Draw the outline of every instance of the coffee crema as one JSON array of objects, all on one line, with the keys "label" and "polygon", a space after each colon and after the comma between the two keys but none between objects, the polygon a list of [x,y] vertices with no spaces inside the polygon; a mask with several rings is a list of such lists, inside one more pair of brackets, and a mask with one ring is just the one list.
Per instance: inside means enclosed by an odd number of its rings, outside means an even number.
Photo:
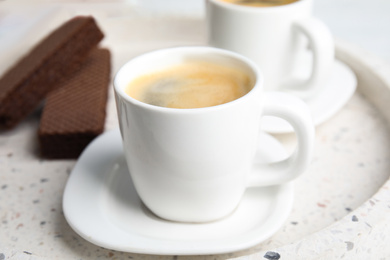
[{"label": "coffee crema", "polygon": [[172,108],[198,108],[214,106],[226,103],[242,97],[252,89],[254,85],[254,81],[244,69],[235,68],[214,63],[197,61],[192,63],[188,61],[181,64],[140,76],[131,81],[126,87],[125,92],[131,97],[145,103],[157,106]]},{"label": "coffee crema", "polygon": [[293,3],[298,1],[300,0],[220,0],[220,1],[233,4],[246,6],[259,7],[269,7],[285,5]]}]

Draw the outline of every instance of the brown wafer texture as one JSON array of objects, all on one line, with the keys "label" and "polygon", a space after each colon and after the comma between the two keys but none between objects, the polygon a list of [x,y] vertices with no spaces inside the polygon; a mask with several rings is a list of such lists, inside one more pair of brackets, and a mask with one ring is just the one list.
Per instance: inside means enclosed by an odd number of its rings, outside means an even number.
[{"label": "brown wafer texture", "polygon": [[4,128],[9,129],[13,127],[36,108],[49,92],[59,85],[59,83],[67,78],[79,69],[81,65],[87,58],[91,50],[94,49],[104,36],[92,17],[80,17],[73,18],[65,23],[45,38],[9,70],[4,75],[0,80],[0,128]]},{"label": "brown wafer texture", "polygon": [[41,152],[43,157],[56,159],[77,158],[90,141],[103,132],[105,123],[108,89],[110,78],[110,52],[106,49],[95,49],[81,69],[59,87],[48,95],[43,111],[38,134]]}]

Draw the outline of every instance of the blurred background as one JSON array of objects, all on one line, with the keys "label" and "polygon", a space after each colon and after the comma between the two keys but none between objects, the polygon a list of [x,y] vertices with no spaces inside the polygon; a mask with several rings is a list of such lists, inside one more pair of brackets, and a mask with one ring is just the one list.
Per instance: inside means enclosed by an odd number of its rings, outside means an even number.
[{"label": "blurred background", "polygon": [[390,64],[390,0],[385,0],[315,0],[314,9],[314,15],[324,21],[330,28],[336,37],[358,45],[363,48],[370,51],[384,59]]},{"label": "blurred background", "polygon": [[[317,17],[324,21],[330,28],[336,38],[353,43],[376,55],[390,63],[390,0],[314,0],[313,14]],[[24,3],[47,3],[88,4],[93,3],[97,5],[108,4],[124,4],[127,8],[150,15],[189,16],[196,18],[202,18],[204,15],[204,0],[54,0],[35,0],[31,1],[25,0],[0,0],[0,25],[1,23],[1,7],[9,3],[15,4]]]},{"label": "blurred background", "polygon": [[[376,54],[390,63],[390,0],[314,0],[313,14],[317,17],[324,21],[330,28],[337,38],[356,44],[363,48]],[[178,15],[187,15],[202,16],[204,13],[204,0],[128,0],[128,2],[137,5],[155,13],[170,13]]]}]

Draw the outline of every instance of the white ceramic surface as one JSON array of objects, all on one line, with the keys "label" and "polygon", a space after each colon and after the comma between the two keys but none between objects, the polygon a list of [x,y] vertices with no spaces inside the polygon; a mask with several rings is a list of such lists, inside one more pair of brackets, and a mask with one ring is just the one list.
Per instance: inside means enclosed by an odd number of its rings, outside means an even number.
[{"label": "white ceramic surface", "polygon": [[[305,99],[317,95],[324,86],[324,81],[330,73],[334,58],[334,46],[333,37],[326,25],[319,20],[311,16],[312,0],[302,0],[286,5],[271,7],[252,7],[227,3],[219,0],[206,0],[206,10],[208,43],[212,46],[230,50],[244,55],[254,61],[264,73],[265,82],[264,84],[267,91],[283,90]],[[301,79],[293,77],[294,61],[306,51],[308,45],[314,57],[313,62],[308,66],[311,72],[307,78]]]},{"label": "white ceramic surface", "polygon": [[[323,123],[329,119],[342,109],[343,107],[349,100],[355,92],[357,85],[357,80],[353,71],[344,62],[337,60],[335,62],[329,79],[326,79],[325,88],[322,89],[319,94],[305,101],[310,109],[312,114],[314,125],[317,126]],[[265,117],[262,122],[262,130],[267,132],[277,134],[290,133],[294,130],[287,122],[275,117]],[[307,74],[307,70],[303,70],[304,66],[296,66],[297,70],[297,74],[304,78]]]},{"label": "white ceramic surface", "polygon": [[[263,93],[263,76],[254,63],[243,56],[229,51],[210,47],[191,46],[163,49],[147,53],[130,60],[117,73],[114,80],[114,87],[120,128],[123,139],[125,156],[135,188],[142,200],[157,216],[174,221],[199,222],[214,221],[231,213],[237,206],[246,189],[252,186],[266,186],[287,183],[305,172],[311,161],[314,144],[314,128],[308,107],[302,100],[285,93],[271,92]],[[219,105],[199,108],[185,109],[169,108],[147,104],[130,97],[125,91],[131,81],[152,72],[178,65],[189,61],[200,61],[218,64],[244,70],[248,75],[253,83],[251,90],[243,96],[230,102]],[[261,117],[265,115],[276,116],[288,121],[293,127],[298,139],[297,147],[292,155],[285,159],[271,164],[258,165],[253,162],[260,126]]]},{"label": "white ceramic surface", "polygon": [[[119,129],[105,133],[92,142],[84,152],[71,173],[64,192],[63,205],[64,214],[69,224],[80,236],[93,243],[109,249],[137,253],[169,255],[176,254],[211,254],[231,252],[247,248],[265,240],[273,234],[283,225],[289,214],[293,203],[293,184],[289,183],[279,186],[272,186],[264,188],[252,188],[247,190],[239,205],[232,214],[218,221],[205,223],[184,223],[167,221],[157,217],[144,206],[138,197],[130,177],[123,154],[122,144]],[[257,162],[262,163],[276,161],[286,157],[286,153],[282,145],[274,138],[266,134],[261,134],[259,140],[262,144],[256,154]]]}]

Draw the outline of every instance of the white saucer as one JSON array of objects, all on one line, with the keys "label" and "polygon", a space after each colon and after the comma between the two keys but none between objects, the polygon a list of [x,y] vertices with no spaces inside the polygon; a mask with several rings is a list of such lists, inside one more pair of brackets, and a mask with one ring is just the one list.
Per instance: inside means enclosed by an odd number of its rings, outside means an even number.
[{"label": "white saucer", "polygon": [[[312,98],[306,101],[312,113],[314,125],[316,126],[326,121],[339,111],[347,102],[351,97],[355,91],[357,86],[357,80],[353,71],[345,64],[338,60],[335,60],[333,70],[329,79],[322,91]],[[271,133],[280,134],[293,132],[292,127],[285,121],[279,118],[267,116],[262,119],[262,130]],[[304,79],[306,72],[298,72]]]},{"label": "white saucer", "polygon": [[[133,186],[122,152],[122,144],[119,130],[114,130],[103,134],[91,143],[81,155],[70,176],[65,189],[63,200],[63,208],[66,219],[70,225],[80,236],[94,244],[110,249],[121,251],[146,254],[173,255],[214,254],[231,252],[241,250],[255,245],[270,237],[283,225],[291,210],[293,202],[293,183],[265,188],[252,188],[247,190],[242,201],[237,209],[230,215],[219,221],[199,224],[170,222],[159,218],[151,213],[140,201]],[[267,153],[260,149],[256,157],[258,161],[268,162],[282,159],[287,156],[283,146],[274,138],[266,134],[261,134],[260,140],[267,149]]]}]

